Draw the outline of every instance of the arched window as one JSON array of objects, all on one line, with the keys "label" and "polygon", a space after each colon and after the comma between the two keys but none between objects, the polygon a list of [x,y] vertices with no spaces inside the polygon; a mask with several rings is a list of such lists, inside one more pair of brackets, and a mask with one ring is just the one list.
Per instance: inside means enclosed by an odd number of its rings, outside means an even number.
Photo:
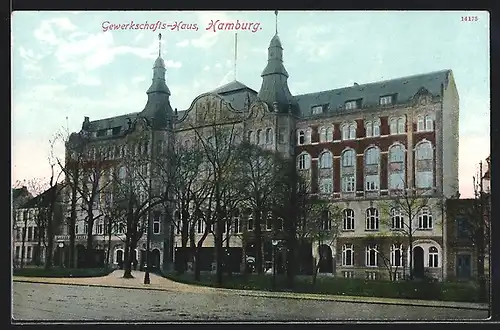
[{"label": "arched window", "polygon": [[248,139],[250,143],[254,143],[255,139],[255,133],[253,131],[249,131],[248,134]]},{"label": "arched window", "polygon": [[343,230],[348,231],[354,230],[355,229],[354,224],[355,226],[354,220],[355,222],[354,211],[355,210],[350,209],[346,209],[344,210],[343,211]]},{"label": "arched window", "polygon": [[367,209],[366,214],[366,230],[378,230],[379,228],[379,214],[378,209],[372,207]]},{"label": "arched window", "polygon": [[305,138],[305,142],[306,144],[310,144],[311,142],[312,133],[312,129],[311,128],[307,128],[306,131]]},{"label": "arched window", "polygon": [[433,246],[429,248],[428,267],[433,268],[439,267],[439,258],[438,249],[435,247]]},{"label": "arched window", "polygon": [[356,139],[356,125],[354,124],[350,124],[349,127],[349,140],[353,140]]},{"label": "arched window", "polygon": [[366,137],[371,137],[373,136],[373,132],[372,127],[373,129],[372,122],[370,121],[366,121],[365,124],[366,133]]},{"label": "arched window", "polygon": [[262,143],[262,138],[261,140],[262,136],[261,136],[262,134],[262,130],[258,129],[260,130],[257,130],[256,135],[256,144],[259,145]]},{"label": "arched window", "polygon": [[366,266],[369,267],[377,267],[378,265],[378,246],[374,244],[373,244],[366,246]]},{"label": "arched window", "polygon": [[421,188],[428,189],[433,187],[433,147],[429,141],[425,141],[418,144],[416,148],[415,154],[416,162],[415,171],[416,187]]},{"label": "arched window", "polygon": [[303,130],[299,130],[298,133],[298,144],[301,145],[305,144],[305,132]]},{"label": "arched window", "polygon": [[329,142],[333,141],[333,128],[331,127],[327,127],[326,130],[326,141]]},{"label": "arched window", "polygon": [[247,230],[249,231],[253,231],[254,229],[254,220],[253,213],[250,209],[248,212],[247,225]]},{"label": "arched window", "polygon": [[299,155],[297,161],[297,166],[299,170],[308,170],[310,167],[311,159],[309,154],[305,153]]},{"label": "arched window", "polygon": [[404,134],[406,130],[405,127],[405,118],[402,117],[397,120],[397,133],[400,134]]},{"label": "arched window", "polygon": [[422,116],[418,116],[417,119],[417,132],[425,131],[425,124],[424,117]]},{"label": "arched window", "polygon": [[355,191],[356,187],[356,182],[355,178],[356,170],[356,152],[352,149],[347,149],[342,153],[341,158],[341,176],[342,176],[341,180],[342,192],[346,193],[350,193]]},{"label": "arched window", "polygon": [[389,174],[389,190],[400,190],[404,189],[405,185],[405,153],[404,148],[401,144],[397,144],[390,147],[389,152],[389,168],[388,166]]},{"label": "arched window", "polygon": [[342,266],[353,266],[353,254],[354,256],[353,245],[351,244],[344,244],[342,247]]},{"label": "arched window", "polygon": [[240,219],[240,215],[238,210],[237,209],[234,213],[233,217],[234,229],[234,233],[236,233],[237,234],[242,232],[242,228]]},{"label": "arched window", "polygon": [[321,127],[319,131],[320,142],[326,142],[327,140],[326,133],[326,129],[325,127]]},{"label": "arched window", "polygon": [[266,144],[271,144],[273,143],[272,128],[267,128],[266,131]]},{"label": "arched window", "polygon": [[420,211],[418,217],[418,228],[421,229],[432,229],[433,225],[433,220],[432,215],[429,208],[427,207],[423,207]]},{"label": "arched window", "polygon": [[390,260],[391,266],[395,267],[399,267],[403,266],[403,255],[402,250],[403,252],[403,245],[393,244],[390,248]]},{"label": "arched window", "polygon": [[365,191],[379,191],[380,181],[379,165],[380,161],[380,152],[378,148],[373,147],[365,151]]},{"label": "arched window", "polygon": [[341,127],[342,136],[342,140],[349,140],[349,125],[345,124]]},{"label": "arched window", "polygon": [[376,137],[380,136],[380,119],[379,121],[378,119],[373,121],[373,136]]},{"label": "arched window", "polygon": [[323,169],[328,169],[332,168],[333,164],[333,160],[331,152],[327,151],[324,151],[320,156],[320,168]]},{"label": "arched window", "polygon": [[392,118],[391,120],[390,118],[390,134],[392,135],[397,134],[397,120],[396,118]]},{"label": "arched window", "polygon": [[390,212],[391,218],[391,229],[396,230],[400,230],[404,229],[404,218],[399,208],[392,208]]},{"label": "arched window", "polygon": [[428,131],[433,131],[433,120],[431,116],[425,116],[425,130]]}]

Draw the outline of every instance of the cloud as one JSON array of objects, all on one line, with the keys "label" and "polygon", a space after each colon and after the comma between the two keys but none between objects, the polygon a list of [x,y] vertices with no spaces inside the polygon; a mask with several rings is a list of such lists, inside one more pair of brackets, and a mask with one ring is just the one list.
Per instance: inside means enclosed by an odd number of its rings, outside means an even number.
[{"label": "cloud", "polygon": [[210,69],[210,65],[209,67],[208,65],[204,67],[203,70],[204,71],[209,71]]},{"label": "cloud", "polygon": [[142,82],[146,80],[147,79],[143,76],[140,76],[132,78],[132,83],[136,84]]},{"label": "cloud", "polygon": [[77,84],[83,85],[86,86],[96,86],[101,85],[101,80],[98,78],[93,76],[82,74],[78,76],[77,80]]},{"label": "cloud", "polygon": [[459,180],[461,196],[465,198],[472,197],[473,193],[473,176],[477,175],[478,171],[478,165],[480,161],[484,161],[490,154],[490,141],[489,137],[470,137],[460,139],[459,146]]},{"label": "cloud", "polygon": [[187,39],[185,39],[177,43],[176,44],[177,47],[185,47],[189,45],[190,41]]}]

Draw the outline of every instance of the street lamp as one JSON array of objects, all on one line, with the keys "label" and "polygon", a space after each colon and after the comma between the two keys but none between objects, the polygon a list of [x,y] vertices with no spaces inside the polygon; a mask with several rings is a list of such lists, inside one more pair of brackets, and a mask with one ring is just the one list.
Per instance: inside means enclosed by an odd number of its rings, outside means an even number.
[{"label": "street lamp", "polygon": [[64,242],[60,242],[59,241],[58,246],[60,249],[60,266],[63,267],[63,255],[64,251],[63,250],[64,246]]},{"label": "street lamp", "polygon": [[272,240],[273,249],[272,258],[273,259],[272,262],[272,288],[275,289],[276,285],[276,248],[279,243],[279,241],[277,240]]}]

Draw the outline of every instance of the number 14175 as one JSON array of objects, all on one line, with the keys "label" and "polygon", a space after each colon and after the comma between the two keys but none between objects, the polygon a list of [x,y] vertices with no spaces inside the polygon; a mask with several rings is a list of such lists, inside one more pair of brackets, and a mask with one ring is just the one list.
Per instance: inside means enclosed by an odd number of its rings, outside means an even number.
[{"label": "number 14175", "polygon": [[466,22],[474,22],[479,20],[478,16],[462,16],[461,19],[461,21]]}]

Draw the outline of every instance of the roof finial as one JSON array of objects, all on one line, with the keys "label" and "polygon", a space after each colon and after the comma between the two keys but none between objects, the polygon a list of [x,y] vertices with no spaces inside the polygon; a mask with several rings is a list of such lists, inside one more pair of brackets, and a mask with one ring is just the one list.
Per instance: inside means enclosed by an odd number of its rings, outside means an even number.
[{"label": "roof finial", "polygon": [[276,22],[275,21],[276,27],[276,36],[278,33],[278,10],[275,10]]},{"label": "roof finial", "polygon": [[160,32],[158,36],[159,42],[159,57],[161,57],[161,38],[162,36]]}]

